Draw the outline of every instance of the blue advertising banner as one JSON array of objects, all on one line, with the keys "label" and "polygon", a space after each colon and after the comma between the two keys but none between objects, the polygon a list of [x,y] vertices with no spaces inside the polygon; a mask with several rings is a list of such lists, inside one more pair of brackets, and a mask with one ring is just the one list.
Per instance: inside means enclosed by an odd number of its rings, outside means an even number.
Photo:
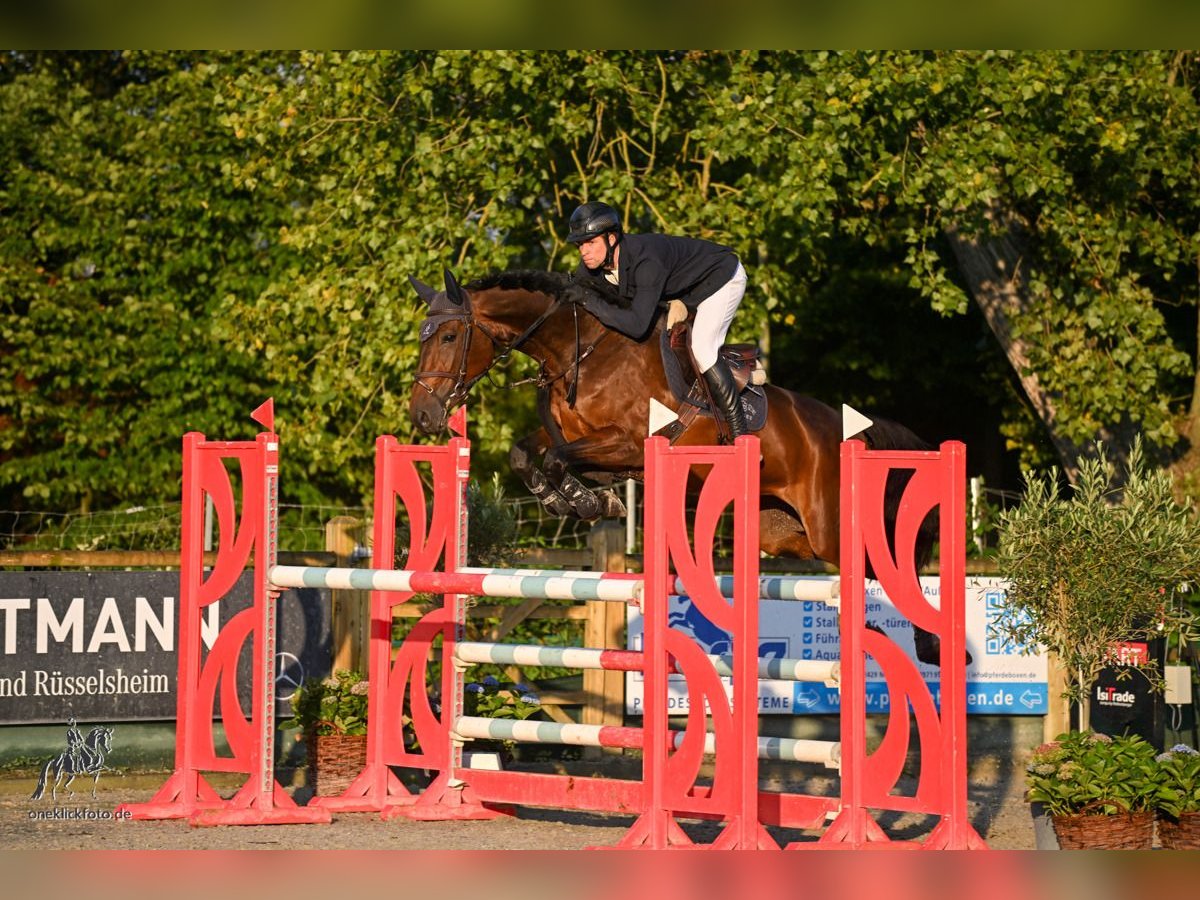
[{"label": "blue advertising banner", "polygon": [[[1005,640],[994,624],[1004,607],[1004,580],[996,578],[972,578],[967,581],[966,597],[967,643],[971,661],[967,668],[968,714],[1044,715],[1048,707],[1046,660],[1043,652],[1025,653]],[[837,610],[817,601],[796,602],[765,600],[760,602],[760,656],[768,658],[798,658],[804,660],[836,660],[841,657]],[[764,714],[828,714],[840,711],[840,696],[836,685],[759,680],[759,713]],[[897,612],[876,581],[867,582],[867,620],[909,652],[937,700],[939,680],[938,667],[918,662],[911,624]],[[712,625],[686,597],[674,597],[669,612],[670,626],[685,632],[714,655],[730,652],[729,634]],[[886,712],[890,698],[879,668],[869,661],[867,669],[867,709]],[[626,678],[626,712],[637,715],[642,713],[642,675],[633,671]],[[627,617],[628,648],[642,649],[642,611],[630,607]],[[685,713],[689,705],[683,676],[673,676],[668,708]],[[927,599],[936,607],[939,597],[939,579],[933,577],[920,580]]]}]

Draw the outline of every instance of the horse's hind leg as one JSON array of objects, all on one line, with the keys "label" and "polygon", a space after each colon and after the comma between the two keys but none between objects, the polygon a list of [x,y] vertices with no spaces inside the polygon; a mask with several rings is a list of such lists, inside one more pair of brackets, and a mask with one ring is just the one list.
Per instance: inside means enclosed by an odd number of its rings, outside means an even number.
[{"label": "horse's hind leg", "polygon": [[790,509],[779,504],[772,506],[765,503],[760,512],[760,548],[771,556],[804,559],[813,559],[816,555],[799,517]]}]

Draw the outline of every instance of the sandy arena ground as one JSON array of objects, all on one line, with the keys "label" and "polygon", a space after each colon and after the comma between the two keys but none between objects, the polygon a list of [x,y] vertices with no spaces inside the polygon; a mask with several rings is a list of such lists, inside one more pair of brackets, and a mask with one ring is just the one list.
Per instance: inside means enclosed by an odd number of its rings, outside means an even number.
[{"label": "sandy arena ground", "polygon": [[[106,773],[99,779],[95,800],[90,795],[90,782],[77,782],[74,798],[30,800],[36,781],[31,772],[0,778],[0,846],[9,849],[47,850],[134,849],[214,849],[567,850],[616,845],[633,822],[630,817],[520,807],[516,816],[473,822],[414,822],[403,819],[384,822],[375,814],[335,814],[332,825],[302,825],[196,828],[183,821],[120,821],[102,818],[121,803],[149,800],[167,773]],[[1008,761],[991,755],[975,762],[970,773],[969,814],[972,826],[994,849],[1033,849],[1036,841],[1028,806],[1022,799],[1023,779]],[[928,818],[880,815],[885,832],[891,837],[921,839],[933,824]],[[572,771],[583,775],[596,773],[637,778],[637,766],[626,759],[572,764]],[[765,774],[763,787],[826,794],[836,789],[827,778],[799,784],[784,784]],[[720,829],[712,823],[688,823],[684,828],[695,841],[710,841]],[[792,830],[770,829],[778,842],[813,841],[818,833]],[[298,802],[305,802],[311,794],[300,772],[288,790]],[[231,794],[239,782],[229,775],[209,778],[224,797]]]}]

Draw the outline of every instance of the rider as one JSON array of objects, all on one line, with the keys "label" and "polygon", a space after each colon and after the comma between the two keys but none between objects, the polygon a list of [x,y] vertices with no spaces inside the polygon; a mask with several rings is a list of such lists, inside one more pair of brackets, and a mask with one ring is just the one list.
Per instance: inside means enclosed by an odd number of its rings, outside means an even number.
[{"label": "rider", "polygon": [[582,259],[575,277],[599,286],[598,293],[608,301],[585,305],[607,326],[638,341],[646,339],[663,301],[668,303],[668,328],[685,319],[690,308],[696,311],[690,339],[692,355],[735,438],[748,432],[731,370],[718,352],[743,296],[747,279],[743,266],[730,248],[700,239],[656,234],[624,234],[619,213],[603,202],[587,202],[577,208],[570,217],[567,241],[577,245]]},{"label": "rider", "polygon": [[77,770],[81,761],[84,741],[82,733],[78,727],[74,717],[70,717],[68,725],[67,736],[67,753],[69,760],[73,763],[72,771]]}]

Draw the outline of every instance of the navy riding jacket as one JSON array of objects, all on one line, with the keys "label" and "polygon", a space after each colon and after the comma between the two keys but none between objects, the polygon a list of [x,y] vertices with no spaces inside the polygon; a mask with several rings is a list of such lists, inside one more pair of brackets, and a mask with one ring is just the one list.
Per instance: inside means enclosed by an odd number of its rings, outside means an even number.
[{"label": "navy riding jacket", "polygon": [[616,292],[627,307],[591,293],[583,305],[605,325],[635,340],[644,339],[654,323],[660,301],[678,299],[691,309],[713,294],[733,277],[739,261],[731,248],[701,239],[654,234],[628,234],[621,238],[617,270],[619,283],[614,287],[604,279],[602,272],[589,270],[581,262],[576,273],[576,280],[596,284],[601,294]]}]

